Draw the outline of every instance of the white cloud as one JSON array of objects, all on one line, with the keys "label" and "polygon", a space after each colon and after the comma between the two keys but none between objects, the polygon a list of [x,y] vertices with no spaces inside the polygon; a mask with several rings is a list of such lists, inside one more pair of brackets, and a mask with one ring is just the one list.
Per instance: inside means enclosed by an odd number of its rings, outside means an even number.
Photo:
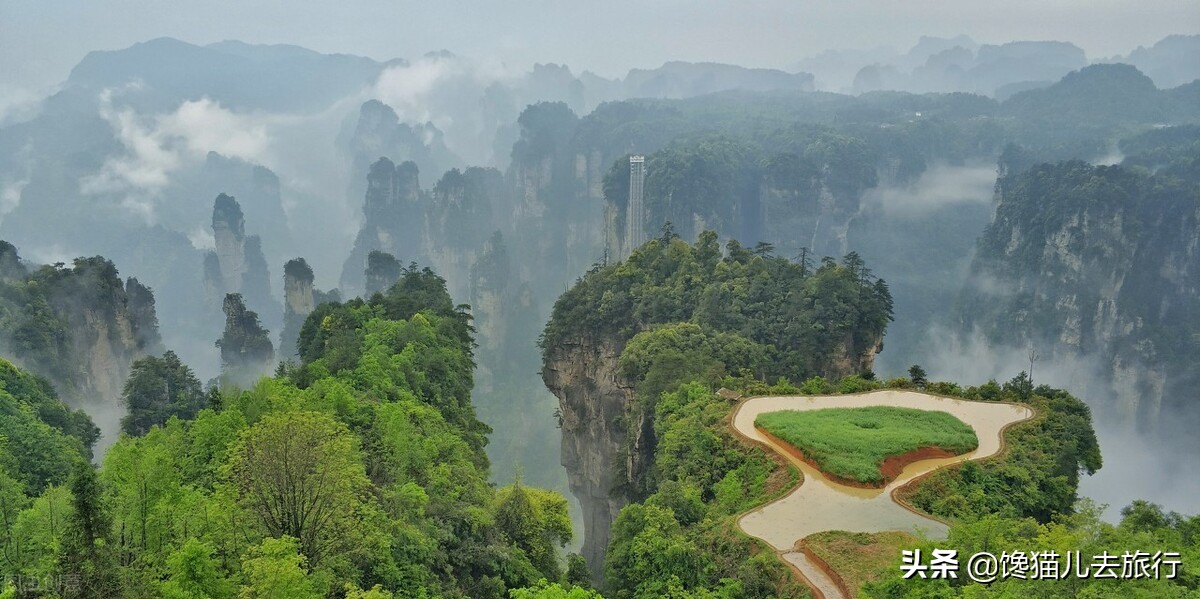
[{"label": "white cloud", "polygon": [[192,230],[187,233],[187,237],[194,248],[198,250],[208,250],[215,249],[215,238],[213,233],[203,224],[197,224]]},{"label": "white cloud", "polygon": [[402,122],[411,124],[432,123],[445,134],[444,142],[461,157],[479,162],[486,159],[480,149],[490,147],[490,137],[494,132],[484,125],[479,103],[485,89],[494,82],[516,82],[523,73],[506,68],[498,59],[476,60],[445,54],[430,54],[409,64],[390,67],[381,72],[372,89],[372,96],[394,109]]},{"label": "white cloud", "polygon": [[54,242],[54,244],[43,246],[23,246],[21,249],[22,256],[34,264],[54,264],[56,263],[71,264],[74,258],[85,254],[59,244]]},{"label": "white cloud", "polygon": [[26,178],[18,181],[5,181],[0,187],[0,220],[19,205],[22,191],[29,181]]},{"label": "white cloud", "polygon": [[197,101],[183,102],[175,112],[158,119],[160,131],[164,135],[182,140],[189,152],[194,156],[203,156],[211,150],[228,157],[234,157],[261,164],[269,162],[270,139],[265,125],[250,115],[239,115],[223,108],[217,102],[204,98]]},{"label": "white cloud", "polygon": [[199,163],[209,151],[258,163],[268,162],[270,155],[270,137],[260,117],[238,114],[228,110],[208,98],[183,102],[174,112],[155,116],[143,116],[128,108],[116,109],[113,104],[113,90],[106,90],[100,96],[100,116],[110,123],[125,152],[108,159],[97,173],[86,177],[81,182],[81,192],[92,195],[115,194],[121,196],[120,205],[149,224],[156,221],[155,209],[159,195],[170,182],[171,174],[187,165]]},{"label": "white cloud", "polygon": [[0,126],[13,122],[21,121],[33,116],[39,107],[42,95],[30,89],[0,84]]},{"label": "white cloud", "polygon": [[385,70],[379,75],[375,88],[375,94],[383,102],[396,110],[402,120],[411,121],[427,121],[433,118],[426,97],[432,93],[440,82],[456,76],[462,76],[466,71],[465,65],[456,58],[435,56],[423,58],[412,64],[392,67]]},{"label": "white cloud", "polygon": [[938,163],[932,165],[914,182],[908,186],[880,187],[866,191],[862,200],[864,205],[875,205],[890,214],[927,211],[958,203],[987,203],[992,200],[997,167],[993,164],[953,166]]}]

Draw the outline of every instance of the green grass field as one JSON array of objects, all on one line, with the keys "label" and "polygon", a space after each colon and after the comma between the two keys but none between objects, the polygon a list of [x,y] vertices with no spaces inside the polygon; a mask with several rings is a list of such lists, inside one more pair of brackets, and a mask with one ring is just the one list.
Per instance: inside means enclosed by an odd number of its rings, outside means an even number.
[{"label": "green grass field", "polygon": [[880,580],[896,575],[902,551],[919,545],[918,539],[908,533],[896,531],[876,533],[854,533],[842,531],[825,531],[805,537],[804,543],[808,550],[824,561],[841,577],[852,597],[856,599],[863,584]]},{"label": "green grass field", "polygon": [[879,484],[886,481],[880,469],[886,458],[929,447],[937,447],[955,454],[968,453],[979,445],[974,429],[947,413],[906,408],[878,406],[863,408],[835,408],[806,411],[782,411],[763,414],[756,419],[755,425],[794,446],[823,471],[838,477],[867,484]]}]

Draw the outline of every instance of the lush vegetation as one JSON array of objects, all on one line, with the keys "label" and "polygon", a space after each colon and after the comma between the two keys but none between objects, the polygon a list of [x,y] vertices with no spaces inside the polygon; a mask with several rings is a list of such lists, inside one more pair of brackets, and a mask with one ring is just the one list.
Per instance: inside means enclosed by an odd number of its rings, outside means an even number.
[{"label": "lush vegetation", "polygon": [[905,489],[902,496],[919,508],[939,517],[968,521],[989,514],[1014,517],[1029,517],[1045,522],[1073,510],[1080,473],[1093,473],[1102,465],[1099,445],[1091,426],[1090,411],[1086,404],[1064,391],[1044,386],[1033,388],[1025,374],[1017,377],[1001,386],[992,381],[982,386],[963,389],[940,387],[941,392],[974,400],[989,401],[1015,401],[1030,404],[1036,411],[1035,418],[1014,425],[1006,432],[1007,450],[999,456],[980,462],[967,462],[936,471],[918,486]]},{"label": "lush vegetation", "polygon": [[564,497],[517,483],[498,490],[487,483],[488,463],[482,449],[487,428],[475,418],[469,402],[473,367],[470,317],[453,306],[441,280],[431,272],[410,270],[390,291],[365,300],[326,304],[306,322],[301,338],[301,361],[245,390],[207,397],[207,406],[192,413],[193,400],[159,403],[158,385],[179,378],[189,390],[188,372],[168,356],[143,360],[128,390],[140,415],[127,423],[142,436],[124,436],[108,452],[98,472],[87,462],[86,442],[75,436],[83,420],[53,403],[45,383],[17,372],[1,387],[3,447],[0,475],[0,515],[5,521],[0,574],[11,585],[6,592],[28,596],[28,583],[61,584],[44,596],[213,598],[250,597],[509,597],[509,589],[573,593],[585,582],[577,567],[565,573],[557,553],[572,536]]},{"label": "lush vegetation", "polygon": [[[1087,353],[1102,365],[1101,379],[1124,397],[1143,396],[1145,391],[1131,391],[1153,381],[1160,390],[1150,395],[1159,399],[1137,402],[1139,422],[1187,440],[1189,452],[1199,448],[1190,432],[1198,423],[1187,399],[1200,379],[1200,303],[1189,281],[1196,273],[1193,249],[1200,229],[1200,140],[1195,127],[1170,127],[1132,137],[1121,146],[1132,153],[1120,166],[1097,166],[1078,161],[1034,165],[1023,171],[1002,167],[996,216],[981,236],[972,269],[973,284],[963,287],[957,311],[965,330],[977,329],[989,343],[1019,347],[1036,346],[1047,360],[1070,359]],[[1047,240],[1053,240],[1062,250],[1045,251]],[[1126,376],[1137,378],[1137,382],[1116,382]],[[1095,317],[1103,309],[1108,316]]]},{"label": "lush vegetation", "polygon": [[7,361],[0,359],[0,512],[7,534],[0,542],[5,543],[5,554],[15,540],[11,535],[15,517],[25,502],[26,495],[36,497],[49,487],[66,483],[73,464],[85,461],[91,457],[91,448],[100,433],[86,413],[70,409],[60,401],[48,381],[19,369]]},{"label": "lush vegetation", "polygon": [[[891,316],[891,297],[885,282],[872,276],[856,253],[847,255],[841,263],[826,257],[819,266],[775,256],[769,244],[750,250],[731,240],[723,254],[715,232],[705,231],[693,246],[668,230],[638,250],[626,261],[611,265],[597,265],[557,300],[541,340],[544,357],[569,340],[613,338],[623,342],[656,325],[691,322],[705,330],[740,336],[739,346],[757,354],[755,366],[766,375],[804,377],[820,374],[838,376],[855,373],[860,355],[878,346]],[[629,358],[637,363],[633,380],[648,368],[647,359],[665,359],[652,342],[644,341],[629,345],[647,347],[646,359]],[[725,337],[717,345],[725,345],[731,338]]]},{"label": "lush vegetation", "polygon": [[82,400],[86,390],[85,357],[78,355],[79,347],[92,341],[86,339],[100,320],[115,328],[125,325],[132,336],[132,350],[152,351],[158,344],[157,320],[154,314],[154,298],[150,291],[135,279],[121,280],[113,263],[102,257],[77,258],[69,268],[62,262],[30,270],[20,261],[14,246],[0,240],[0,263],[4,264],[0,279],[0,349],[33,372],[51,380],[72,400]]},{"label": "lush vegetation", "polygon": [[842,531],[826,531],[807,536],[803,542],[803,548],[824,562],[836,573],[852,596],[857,596],[860,589],[867,583],[890,579],[895,576],[897,558],[903,551],[917,546],[921,541],[910,534],[898,531],[891,531],[879,533],[853,533]]},{"label": "lush vegetation", "polygon": [[864,408],[835,408],[807,411],[782,411],[763,414],[756,419],[755,425],[797,448],[823,471],[843,479],[875,485],[889,482],[881,467],[886,459],[926,448],[938,448],[958,455],[978,448],[978,439],[972,428],[948,413],[896,407],[877,406]]},{"label": "lush vegetation", "polygon": [[161,358],[150,356],[135,361],[124,386],[122,401],[129,412],[121,420],[122,431],[131,435],[141,435],[147,433],[154,425],[163,426],[172,416],[190,420],[207,405],[209,399],[195,375],[187,365],[183,364],[174,352],[167,351]]},{"label": "lush vegetation", "polygon": [[625,483],[614,491],[635,502],[622,510],[613,526],[604,567],[606,590],[615,597],[799,597],[808,594],[772,552],[740,534],[733,523],[736,515],[785,491],[794,484],[797,473],[761,448],[750,448],[734,437],[725,420],[732,405],[712,391],[723,384],[741,387],[786,375],[799,377],[859,373],[862,355],[875,349],[890,318],[890,294],[855,254],[839,262],[827,258],[818,266],[774,256],[769,244],[746,250],[733,240],[722,250],[713,231],[703,232],[692,246],[667,229],[620,264],[597,265],[558,301],[541,340],[546,360],[552,360],[567,348],[613,340],[622,348],[617,363],[620,377],[635,389],[635,401],[622,421],[641,428],[626,440],[630,458],[613,465],[626,470],[614,478]]},{"label": "lush vegetation", "polygon": [[713,393],[708,385],[690,382],[663,394],[655,406],[654,431],[659,441],[654,457],[654,493],[622,510],[614,525],[605,565],[606,581],[614,597],[647,598],[657,597],[728,598],[807,597],[808,591],[773,553],[735,530],[735,516],[790,489],[798,480],[798,472],[760,448],[748,446],[733,436],[726,421],[731,404]]}]

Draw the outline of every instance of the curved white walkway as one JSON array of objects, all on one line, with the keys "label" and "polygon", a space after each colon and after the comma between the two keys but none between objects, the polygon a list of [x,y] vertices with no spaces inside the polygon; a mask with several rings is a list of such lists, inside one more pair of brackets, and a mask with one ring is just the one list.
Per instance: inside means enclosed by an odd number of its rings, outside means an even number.
[{"label": "curved white walkway", "polygon": [[[739,406],[733,420],[734,429],[746,437],[769,446],[786,457],[803,472],[804,482],[782,498],[743,514],[737,522],[743,531],[768,543],[787,561],[796,566],[810,583],[829,599],[843,596],[831,579],[809,562],[804,554],[793,550],[797,541],[817,532],[833,530],[860,532],[902,531],[920,533],[932,538],[944,538],[948,531],[944,523],[911,511],[892,500],[892,491],[921,475],[953,463],[984,458],[998,453],[1002,446],[1001,432],[1006,426],[1033,417],[1033,411],[1028,407],[1011,404],[967,401],[909,391],[881,390],[858,395],[758,397],[747,400]],[[799,460],[758,432],[753,423],[759,414],[783,410],[811,410],[829,408],[855,408],[872,406],[893,406],[947,412],[972,427],[980,443],[975,451],[955,457],[922,460],[908,465],[898,477],[884,488],[866,489],[848,486],[831,481],[818,470]]]}]

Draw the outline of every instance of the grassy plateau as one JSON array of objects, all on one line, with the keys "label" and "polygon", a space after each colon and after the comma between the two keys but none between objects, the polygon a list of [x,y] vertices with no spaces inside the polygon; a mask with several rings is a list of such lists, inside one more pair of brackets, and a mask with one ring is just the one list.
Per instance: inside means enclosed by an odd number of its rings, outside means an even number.
[{"label": "grassy plateau", "polygon": [[822,471],[843,479],[874,485],[886,482],[887,478],[881,469],[887,458],[927,448],[938,448],[957,455],[971,451],[978,447],[978,439],[973,429],[949,413],[896,407],[877,406],[862,408],[835,408],[806,411],[779,411],[758,415],[755,425],[798,449]]},{"label": "grassy plateau", "polygon": [[803,542],[805,548],[822,560],[839,575],[853,598],[859,597],[859,590],[865,583],[884,579],[895,572],[894,564],[899,561],[902,551],[919,545],[919,540],[910,534],[899,531],[891,531],[876,533],[857,533],[842,531],[826,531],[807,536]]}]

